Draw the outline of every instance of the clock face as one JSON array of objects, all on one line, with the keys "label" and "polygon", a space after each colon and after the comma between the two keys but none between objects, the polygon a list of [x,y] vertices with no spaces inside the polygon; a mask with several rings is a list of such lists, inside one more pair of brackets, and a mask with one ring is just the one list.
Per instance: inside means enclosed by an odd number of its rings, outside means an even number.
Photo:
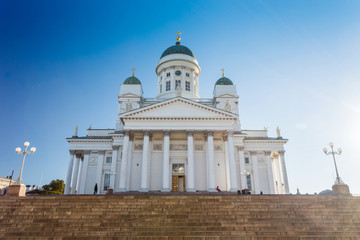
[{"label": "clock face", "polygon": [[178,70],[174,73],[178,76],[182,75],[181,74],[181,71]]}]

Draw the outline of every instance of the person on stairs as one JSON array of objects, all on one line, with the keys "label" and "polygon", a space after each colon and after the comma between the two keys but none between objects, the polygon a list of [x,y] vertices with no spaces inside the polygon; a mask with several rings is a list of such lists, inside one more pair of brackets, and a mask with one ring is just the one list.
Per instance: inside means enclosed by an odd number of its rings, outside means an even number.
[{"label": "person on stairs", "polygon": [[96,182],[94,189],[94,195],[98,194],[97,193],[98,187]]}]

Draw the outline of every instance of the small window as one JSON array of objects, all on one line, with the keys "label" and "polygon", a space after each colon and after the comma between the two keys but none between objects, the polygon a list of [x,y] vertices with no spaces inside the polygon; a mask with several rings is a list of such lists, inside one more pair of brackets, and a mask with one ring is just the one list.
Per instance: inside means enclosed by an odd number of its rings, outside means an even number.
[{"label": "small window", "polygon": [[107,157],[106,159],[106,163],[112,163],[112,157]]},{"label": "small window", "polygon": [[190,82],[188,81],[186,81],[186,91],[190,91]]},{"label": "small window", "polygon": [[252,190],[251,181],[251,175],[247,175],[247,188],[251,191]]},{"label": "small window", "polygon": [[170,81],[167,81],[166,84],[166,91],[170,91],[171,85],[170,86]]},{"label": "small window", "polygon": [[162,93],[162,85],[160,85],[160,93]]},{"label": "small window", "polygon": [[110,184],[110,174],[105,174],[104,179],[104,190],[107,190],[109,188]]},{"label": "small window", "polygon": [[177,174],[181,174],[185,173],[185,164],[179,163],[181,164],[173,164],[172,169],[172,173]]},{"label": "small window", "polygon": [[250,162],[248,157],[245,157],[245,163],[247,164],[251,163]]},{"label": "small window", "polygon": [[176,80],[175,83],[175,88],[176,90],[178,86],[181,87],[181,80]]},{"label": "small window", "polygon": [[190,74],[188,73],[186,73],[186,77],[190,77]]},{"label": "small window", "polygon": [[166,77],[170,77],[170,73],[166,73]]}]

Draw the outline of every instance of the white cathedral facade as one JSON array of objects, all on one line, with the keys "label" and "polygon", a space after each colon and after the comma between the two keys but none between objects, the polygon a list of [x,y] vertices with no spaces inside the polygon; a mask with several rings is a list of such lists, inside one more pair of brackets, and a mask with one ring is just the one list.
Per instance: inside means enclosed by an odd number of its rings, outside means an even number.
[{"label": "white cathedral facade", "polygon": [[78,138],[76,129],[73,137],[66,139],[70,144],[70,157],[66,181],[65,194],[92,194],[97,184],[97,194],[105,194],[109,188],[116,192],[138,191],[142,192],[159,191],[165,192],[176,191],[192,192],[199,191],[214,192],[218,188],[224,191],[235,192],[242,189],[247,189],[256,194],[289,194],[289,188],[284,156],[284,144],[288,141],[280,136],[280,130],[277,131],[277,137],[269,137],[267,130],[241,130],[238,107],[239,99],[236,88],[232,81],[223,75],[215,84],[212,98],[199,98],[199,83],[200,67],[192,51],[181,44],[178,36],[176,44],[166,49],[162,55],[156,68],[157,80],[157,97],[144,99],[141,81],[134,76],[128,77],[120,87],[120,92],[118,96],[118,116],[115,129],[89,129],[86,136]]}]

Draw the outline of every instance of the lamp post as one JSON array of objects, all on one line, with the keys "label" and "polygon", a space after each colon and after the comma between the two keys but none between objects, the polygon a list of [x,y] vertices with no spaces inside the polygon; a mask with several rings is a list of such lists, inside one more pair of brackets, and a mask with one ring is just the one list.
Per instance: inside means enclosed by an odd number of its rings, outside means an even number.
[{"label": "lamp post", "polygon": [[331,149],[332,150],[328,152],[327,147],[323,148],[324,153],[327,155],[328,155],[332,154],[335,167],[336,173],[336,178],[335,185],[339,184],[343,184],[343,183],[339,176],[336,162],[335,158],[335,154],[340,155],[342,153],[342,149],[340,148],[339,147],[337,151],[334,151],[333,146],[334,148],[334,143],[330,142],[329,145]]},{"label": "lamp post", "polygon": [[21,153],[23,156],[22,163],[20,173],[18,180],[21,186],[22,182],[22,174],[25,158],[27,153],[28,154],[33,154],[36,150],[36,148],[34,147],[31,148],[29,153],[29,151],[27,151],[27,149],[30,144],[29,142],[25,142],[24,144],[25,148],[22,152],[20,147],[18,147],[15,149],[16,153],[20,155]]}]

